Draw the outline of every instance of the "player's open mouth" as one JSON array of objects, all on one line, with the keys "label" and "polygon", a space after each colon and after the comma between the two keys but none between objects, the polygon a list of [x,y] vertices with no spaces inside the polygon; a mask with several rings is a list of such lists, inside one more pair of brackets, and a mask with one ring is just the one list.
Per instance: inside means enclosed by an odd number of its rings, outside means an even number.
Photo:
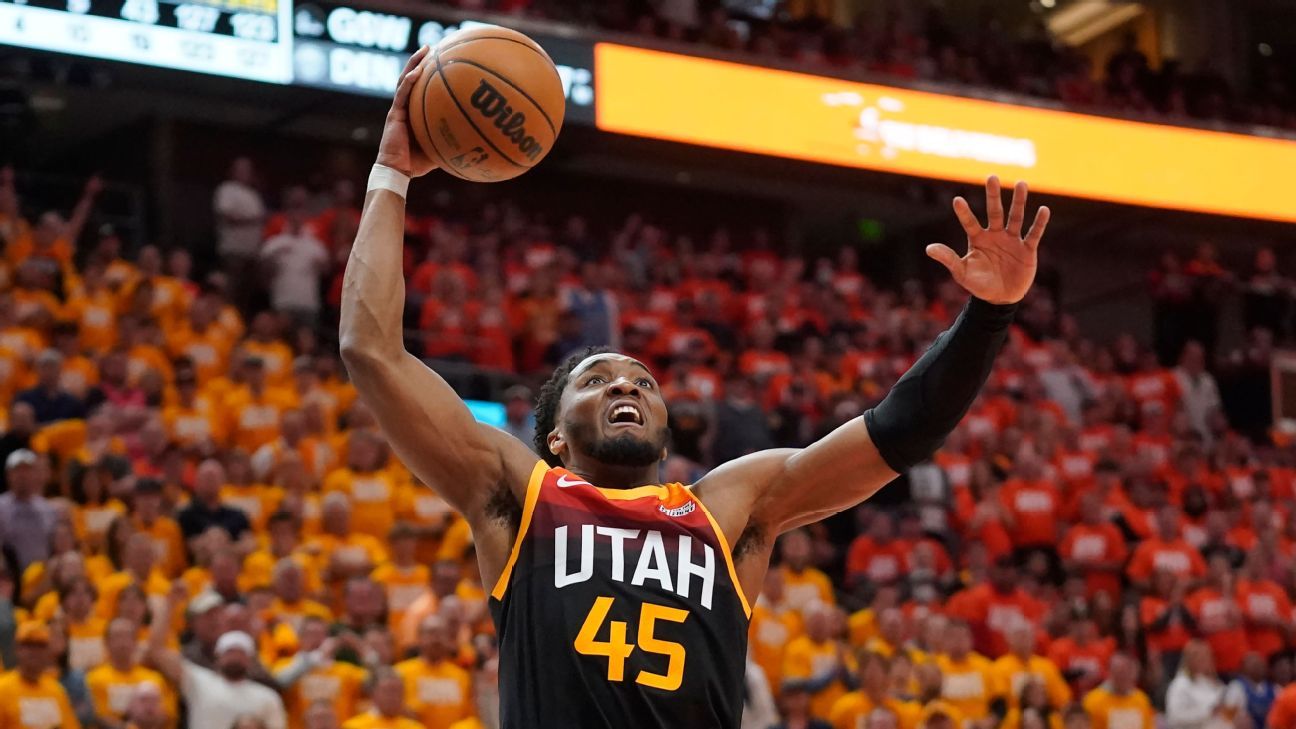
[{"label": "player's open mouth", "polygon": [[608,422],[612,424],[624,424],[643,425],[644,419],[642,412],[637,406],[630,403],[621,403],[613,406],[608,415]]}]

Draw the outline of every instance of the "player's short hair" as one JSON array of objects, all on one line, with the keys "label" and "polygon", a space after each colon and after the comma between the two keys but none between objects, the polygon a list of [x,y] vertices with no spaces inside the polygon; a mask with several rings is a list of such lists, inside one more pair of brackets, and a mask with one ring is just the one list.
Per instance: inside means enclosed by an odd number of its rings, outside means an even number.
[{"label": "player's short hair", "polygon": [[535,406],[535,429],[533,441],[533,449],[550,467],[559,467],[563,465],[561,459],[549,450],[547,438],[556,426],[558,410],[562,394],[568,382],[571,373],[579,363],[591,356],[608,353],[616,353],[614,349],[607,347],[588,347],[574,353],[565,359],[541,387]]}]

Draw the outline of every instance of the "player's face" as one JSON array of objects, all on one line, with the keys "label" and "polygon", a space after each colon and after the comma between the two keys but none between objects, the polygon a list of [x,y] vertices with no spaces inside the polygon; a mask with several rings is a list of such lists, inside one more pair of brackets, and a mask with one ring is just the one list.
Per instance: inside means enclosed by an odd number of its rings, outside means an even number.
[{"label": "player's face", "polygon": [[616,466],[649,466],[663,458],[669,438],[666,407],[656,381],[646,367],[632,358],[612,353],[588,357],[573,370],[562,398],[558,434],[564,445],[605,464]]}]

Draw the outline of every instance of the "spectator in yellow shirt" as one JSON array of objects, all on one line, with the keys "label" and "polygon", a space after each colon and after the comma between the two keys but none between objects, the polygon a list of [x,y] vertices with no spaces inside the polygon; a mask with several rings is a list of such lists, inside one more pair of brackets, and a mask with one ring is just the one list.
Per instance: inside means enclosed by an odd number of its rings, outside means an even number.
[{"label": "spectator in yellow shirt", "polygon": [[279,437],[263,446],[252,456],[253,476],[261,480],[271,477],[278,471],[287,457],[297,457],[312,479],[320,480],[333,470],[336,460],[332,447],[325,439],[311,435],[307,431],[306,417],[300,408],[292,408],[283,412],[280,419]]},{"label": "spectator in yellow shirt", "polygon": [[763,589],[752,610],[749,637],[753,661],[763,670],[772,693],[777,697],[780,693],[782,678],[782,664],[788,643],[803,633],[801,615],[794,610],[778,607],[784,603],[782,570],[772,569],[766,572]]},{"label": "spectator in yellow shirt", "polygon": [[253,482],[252,466],[248,452],[240,448],[235,448],[228,451],[224,460],[226,468],[226,482],[222,487],[220,493],[220,501],[226,505],[243,511],[251,525],[253,532],[259,534],[264,532],[267,519],[274,508],[277,496],[271,489],[263,484]]},{"label": "spectator in yellow shirt", "polygon": [[1149,697],[1137,687],[1139,666],[1136,660],[1123,653],[1117,653],[1111,658],[1108,681],[1089,692],[1083,699],[1084,710],[1089,715],[1093,729],[1155,729],[1155,716]]},{"label": "spectator in yellow shirt", "polygon": [[392,669],[381,669],[375,674],[370,692],[373,708],[368,712],[356,716],[343,723],[343,729],[425,729],[423,724],[407,717],[404,682]]},{"label": "spectator in yellow shirt", "polygon": [[398,503],[398,484],[389,471],[384,468],[386,457],[385,445],[378,434],[367,430],[355,430],[348,438],[346,466],[330,473],[324,483],[324,492],[345,494],[351,500],[353,526],[355,530],[379,539],[385,538],[395,522],[395,516]]},{"label": "spectator in yellow shirt", "polygon": [[1056,665],[1047,658],[1034,653],[1037,638],[1035,626],[1025,621],[1008,631],[1007,635],[1010,652],[993,662],[996,683],[1003,693],[1008,709],[1017,708],[1020,694],[1027,681],[1033,678],[1039,680],[1046,690],[1049,703],[1058,713],[1072,701],[1072,692]]},{"label": "spectator in yellow shirt", "polygon": [[998,697],[1002,697],[1003,691],[998,685],[993,665],[990,660],[972,650],[973,636],[970,626],[964,621],[951,621],[946,630],[945,642],[946,652],[937,656],[936,663],[943,676],[942,698],[968,721],[977,722],[987,718],[991,713],[991,703]]},{"label": "spectator in yellow shirt", "polygon": [[275,509],[292,513],[298,522],[300,536],[307,539],[321,534],[322,506],[321,499],[315,489],[318,480],[309,473],[301,457],[296,452],[288,452],[281,457],[274,478],[275,490],[279,498]]},{"label": "spectator in yellow shirt", "polygon": [[284,694],[290,729],[305,729],[305,709],[320,701],[328,702],[336,716],[352,716],[356,713],[367,671],[355,665],[334,660],[340,647],[353,647],[354,636],[347,635],[329,639],[327,623],[314,616],[302,619],[299,630],[300,650],[294,657],[280,660],[275,666],[273,675]]},{"label": "spectator in yellow shirt", "polygon": [[881,654],[866,651],[860,654],[859,688],[844,695],[835,702],[827,718],[834,729],[854,729],[861,726],[872,726],[866,721],[876,710],[881,709],[893,715],[898,729],[916,729],[922,710],[921,704],[899,699],[889,693],[889,659]]},{"label": "spectator in yellow shirt", "polygon": [[133,492],[132,505],[133,526],[136,531],[149,537],[154,547],[158,568],[169,578],[174,578],[182,572],[186,563],[185,547],[180,527],[172,517],[163,514],[163,484],[156,479],[143,478],[136,481]]},{"label": "spectator in yellow shirt", "polygon": [[130,621],[118,618],[109,623],[106,637],[108,661],[87,673],[86,682],[96,712],[99,718],[121,723],[125,719],[136,690],[140,684],[149,683],[157,687],[162,696],[166,713],[173,719],[177,716],[175,695],[160,674],[139,664],[136,658],[138,650],[138,626]]},{"label": "spectator in yellow shirt", "polygon": [[50,653],[50,631],[45,625],[29,621],[19,627],[15,636],[17,660],[17,668],[0,676],[0,729],[80,729],[81,725],[74,712],[66,692],[50,669],[53,665]]},{"label": "spectator in yellow shirt", "polygon": [[394,668],[404,681],[406,700],[422,724],[428,729],[448,729],[450,725],[475,713],[474,709],[471,676],[452,661],[457,647],[451,627],[441,615],[431,615],[424,619],[419,628],[418,643],[419,656],[397,664]]},{"label": "spectator in yellow shirt", "polygon": [[91,581],[84,577],[79,577],[59,589],[59,619],[66,634],[66,654],[69,668],[85,671],[102,664],[107,657],[105,641],[107,621],[95,614],[97,593]]},{"label": "spectator in yellow shirt", "polygon": [[835,599],[830,579],[821,571],[811,566],[812,542],[808,533],[802,528],[783,535],[779,540],[782,563],[779,569],[783,573],[785,601],[790,608],[803,612],[813,601],[829,605],[835,605]]},{"label": "spectator in yellow shirt", "polygon": [[226,442],[227,436],[225,429],[227,424],[223,404],[218,405],[211,396],[199,390],[194,368],[182,359],[177,365],[174,400],[168,403],[162,410],[162,418],[170,438],[181,446],[203,450],[215,448],[215,444]]},{"label": "spectator in yellow shirt", "polygon": [[391,561],[377,567],[371,575],[373,580],[383,586],[387,597],[389,624],[394,630],[400,626],[408,608],[429,592],[430,569],[416,561],[417,537],[414,529],[402,523],[394,526],[389,534],[387,543],[391,553]]},{"label": "spectator in yellow shirt", "polygon": [[151,538],[147,534],[135,533],[127,541],[123,556],[123,569],[105,579],[100,587],[100,594],[97,612],[100,617],[107,619],[114,617],[113,610],[116,605],[118,596],[126,586],[133,585],[140,587],[149,598],[150,605],[157,607],[162,605],[170,588],[170,582],[156,566],[156,552]]},{"label": "spectator in yellow shirt", "polygon": [[281,413],[293,406],[290,395],[268,384],[267,368],[263,359],[255,355],[244,356],[241,366],[244,384],[229,394],[225,401],[227,416],[227,434],[231,445],[242,448],[251,453],[277,438]]},{"label": "spectator in yellow shirt", "polygon": [[315,558],[307,554],[300,540],[298,518],[291,511],[277,510],[268,519],[267,542],[263,548],[251,553],[244,562],[242,578],[246,589],[255,586],[269,586],[276,595],[280,593],[278,569],[280,562],[286,559],[300,567],[302,574],[295,577],[299,580],[305,579],[304,585],[298,586],[295,592],[298,599],[303,592],[319,593],[323,585]]},{"label": "spectator in yellow shirt", "polygon": [[85,350],[100,353],[111,349],[117,342],[116,320],[117,310],[117,299],[109,288],[104,269],[99,266],[88,266],[83,272],[80,289],[69,297],[68,303],[64,308],[64,314],[77,325],[79,345]]},{"label": "spectator in yellow shirt", "polygon": [[210,298],[200,297],[189,305],[187,322],[172,327],[168,339],[168,347],[173,357],[187,357],[193,364],[198,385],[202,385],[228,370],[230,354],[234,344],[226,331],[216,325],[214,303]]},{"label": "spectator in yellow shirt", "polygon": [[813,716],[827,720],[836,701],[847,692],[847,686],[851,683],[854,661],[844,641],[844,615],[835,607],[813,602],[805,611],[805,634],[791,641],[786,648],[782,673],[782,691],[798,688],[807,690],[811,695],[810,711]]},{"label": "spectator in yellow shirt", "polygon": [[323,502],[322,533],[307,543],[307,552],[313,554],[325,568],[325,580],[331,582],[341,581],[356,575],[367,575],[377,565],[387,561],[386,549],[380,541],[372,535],[351,531],[351,503],[344,494],[335,492],[326,496]]}]

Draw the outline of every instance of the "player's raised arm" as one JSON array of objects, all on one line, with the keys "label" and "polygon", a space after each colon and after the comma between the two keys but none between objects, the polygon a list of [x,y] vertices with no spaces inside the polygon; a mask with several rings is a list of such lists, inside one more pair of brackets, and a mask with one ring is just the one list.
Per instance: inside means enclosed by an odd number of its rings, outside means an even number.
[{"label": "player's raised arm", "polygon": [[[716,469],[697,485],[714,512],[730,513],[729,523],[718,513],[722,526],[732,529],[755,527],[769,536],[822,518],[865,500],[901,472],[932,455],[966,413],[990,373],[995,358],[1006,339],[1019,301],[1025,296],[1035,277],[1038,246],[1049,218],[1049,209],[1040,208],[1028,233],[1022,237],[1027,191],[1025,182],[1018,182],[1006,222],[998,179],[991,176],[986,185],[988,224],[984,229],[962,197],[954,199],[954,210],[967,235],[968,249],[963,257],[941,244],[928,245],[927,254],[945,266],[972,297],[950,329],[942,333],[877,406],[804,449],[769,451],[748,456]],[[745,524],[737,523],[743,513],[749,515]]]},{"label": "player's raised arm", "polygon": [[407,100],[428,49],[423,48],[409,59],[386,119],[376,166],[366,195],[358,232],[345,272],[341,306],[340,333],[341,354],[357,390],[371,408],[398,456],[409,468],[473,521],[500,483],[521,492],[537,459],[524,445],[499,431],[478,424],[456,393],[441,377],[404,349],[402,316],[406,299],[402,265],[405,189],[409,178],[428,174],[435,167],[410,141],[407,123]]}]

